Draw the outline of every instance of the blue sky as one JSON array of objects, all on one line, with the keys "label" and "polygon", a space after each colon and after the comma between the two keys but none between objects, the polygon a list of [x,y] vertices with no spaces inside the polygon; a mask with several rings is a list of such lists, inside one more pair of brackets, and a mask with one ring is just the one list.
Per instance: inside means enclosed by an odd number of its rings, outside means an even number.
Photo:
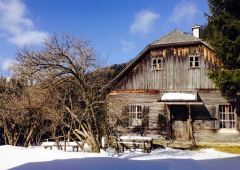
[{"label": "blue sky", "polygon": [[126,62],[133,58],[145,48],[150,43],[158,39],[176,29],[188,33],[192,33],[191,27],[196,24],[201,25],[207,22],[203,12],[209,12],[207,0],[0,0],[0,64],[1,70],[5,70],[14,59],[14,54],[17,48],[27,45],[35,45],[40,46],[43,38],[54,33],[65,33],[75,35],[81,35],[90,39],[92,44],[97,52],[104,58],[108,57],[108,64],[117,64]]}]

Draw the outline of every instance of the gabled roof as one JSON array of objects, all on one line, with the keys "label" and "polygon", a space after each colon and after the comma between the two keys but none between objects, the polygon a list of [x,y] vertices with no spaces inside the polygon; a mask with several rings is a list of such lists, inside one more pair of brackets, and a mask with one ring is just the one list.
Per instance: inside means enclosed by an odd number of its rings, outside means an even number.
[{"label": "gabled roof", "polygon": [[100,90],[102,92],[106,90],[115,84],[121,77],[125,75],[125,73],[135,65],[142,57],[146,52],[152,48],[156,47],[167,46],[178,45],[197,44],[204,44],[204,45],[212,50],[213,50],[211,46],[201,39],[188,34],[183,32],[176,29],[176,30],[173,31],[159,39],[154,42],[150,44],[135,57],[123,71],[112,80],[105,86]]},{"label": "gabled roof", "polygon": [[203,40],[201,39],[200,39],[191,35],[188,34],[180,31],[176,29],[177,30],[175,30],[161,38],[150,44],[151,45],[161,45],[181,43],[192,42],[198,42]]}]

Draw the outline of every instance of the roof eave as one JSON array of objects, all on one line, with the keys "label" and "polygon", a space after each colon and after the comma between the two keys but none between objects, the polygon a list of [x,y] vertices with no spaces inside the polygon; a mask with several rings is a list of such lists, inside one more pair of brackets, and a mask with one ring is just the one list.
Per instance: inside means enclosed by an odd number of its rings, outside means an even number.
[{"label": "roof eave", "polygon": [[204,41],[200,40],[199,41],[195,41],[181,42],[174,43],[162,44],[151,44],[148,46],[153,47],[160,47],[173,46],[186,45],[201,44],[205,45],[207,47],[213,51],[214,51],[212,47]]},{"label": "roof eave", "polygon": [[148,45],[145,49],[140,52],[128,65],[124,68],[122,72],[121,72],[113,79],[106,85],[101,89],[100,88],[100,92],[105,92],[108,87],[112,86],[117,80],[123,76],[126,71],[130,68],[141,58],[144,53],[150,49],[150,45]]}]

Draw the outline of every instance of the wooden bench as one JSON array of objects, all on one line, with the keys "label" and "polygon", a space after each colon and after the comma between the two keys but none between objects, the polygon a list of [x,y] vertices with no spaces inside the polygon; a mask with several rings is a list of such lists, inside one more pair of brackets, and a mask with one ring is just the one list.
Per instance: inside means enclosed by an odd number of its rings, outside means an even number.
[{"label": "wooden bench", "polygon": [[[66,142],[66,146],[72,147],[72,151],[73,153],[75,149],[76,149],[78,153],[78,150],[79,146],[74,142]],[[77,142],[81,145],[83,145],[83,143],[81,142]],[[62,142],[61,145],[64,146],[64,142]]]},{"label": "wooden bench", "polygon": [[42,145],[45,149],[50,148],[52,151],[52,147],[57,146],[56,142],[52,142],[48,141],[46,142],[42,142],[41,147]]},{"label": "wooden bench", "polygon": [[[51,142],[47,141],[49,142],[42,142],[41,147],[42,145],[45,149],[50,148],[52,151],[52,147],[57,147],[57,146],[56,142]],[[79,146],[74,142],[66,142],[66,146],[71,147],[72,147],[72,151],[74,152],[76,148],[77,152],[78,152],[78,150]],[[64,145],[64,141],[60,141],[59,144],[61,148],[61,150]],[[84,143],[81,142],[77,142],[81,145]]]},{"label": "wooden bench", "polygon": [[147,153],[153,150],[152,138],[148,137],[140,136],[120,136],[119,138],[115,139],[115,153],[124,152],[124,150],[129,149],[131,149],[142,148],[144,153]]}]

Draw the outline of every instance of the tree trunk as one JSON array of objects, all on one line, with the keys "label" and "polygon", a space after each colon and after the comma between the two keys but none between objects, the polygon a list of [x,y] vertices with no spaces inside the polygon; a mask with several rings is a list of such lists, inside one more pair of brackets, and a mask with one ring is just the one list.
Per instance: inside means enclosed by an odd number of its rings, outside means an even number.
[{"label": "tree trunk", "polygon": [[87,121],[88,127],[88,132],[89,138],[92,144],[92,147],[89,148],[91,148],[91,152],[100,153],[100,146],[98,141],[97,140],[98,138],[97,137],[93,135],[93,133],[90,121]]},{"label": "tree trunk", "polygon": [[30,131],[30,132],[27,137],[23,145],[24,147],[28,147],[30,141],[32,136],[33,136],[33,134],[35,130],[35,128],[32,128]]},{"label": "tree trunk", "polygon": [[3,119],[4,129],[4,135],[6,139],[5,140],[6,144],[13,145],[14,144],[12,135],[11,134],[9,131],[8,126],[6,120],[7,119]]},{"label": "tree trunk", "polygon": [[[70,136],[70,137],[82,150],[86,152],[89,152],[89,150],[83,147],[83,146],[78,143],[78,141],[77,141]],[[84,146],[84,143],[83,144]]]},{"label": "tree trunk", "polygon": [[22,129],[21,127],[18,133],[15,133],[14,138],[14,146],[17,146],[19,138],[21,134]]},{"label": "tree trunk", "polygon": [[62,128],[62,131],[64,139],[64,151],[66,151],[66,134],[62,126],[61,130]]}]

